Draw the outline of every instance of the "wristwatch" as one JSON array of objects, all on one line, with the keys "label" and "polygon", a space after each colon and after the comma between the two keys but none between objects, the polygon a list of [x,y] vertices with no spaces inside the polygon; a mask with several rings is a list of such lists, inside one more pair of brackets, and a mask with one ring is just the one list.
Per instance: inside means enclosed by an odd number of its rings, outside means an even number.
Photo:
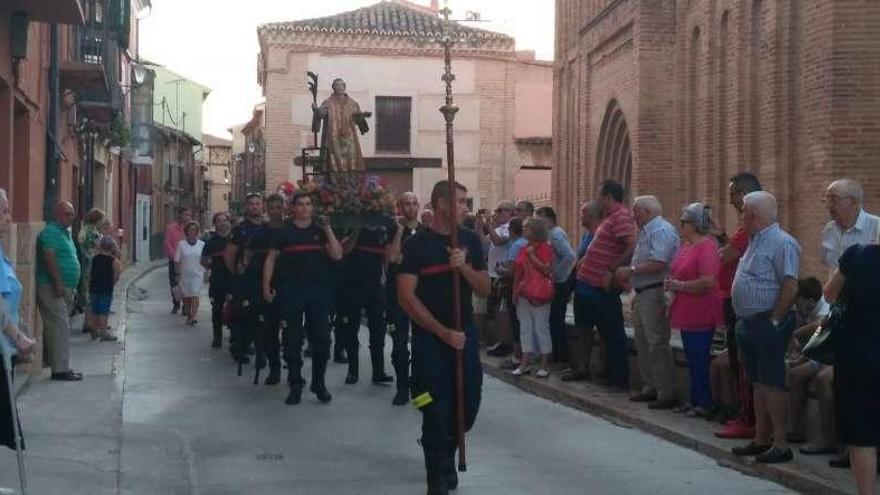
[{"label": "wristwatch", "polygon": [[631,265],[633,266],[630,266],[631,273],[634,275],[637,274],[637,266],[635,265]]}]

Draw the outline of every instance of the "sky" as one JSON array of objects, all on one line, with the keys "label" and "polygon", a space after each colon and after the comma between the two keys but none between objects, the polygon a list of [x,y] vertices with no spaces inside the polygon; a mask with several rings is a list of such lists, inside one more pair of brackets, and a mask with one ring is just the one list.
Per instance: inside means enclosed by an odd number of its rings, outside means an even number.
[{"label": "sky", "polygon": [[[140,21],[140,57],[165,66],[186,77],[213,89],[204,106],[204,132],[228,138],[227,128],[248,121],[254,105],[262,100],[260,87],[257,83],[256,58],[259,51],[256,29],[262,23],[305,19],[330,15],[374,4],[377,0],[152,0],[152,7]],[[549,60],[553,57],[554,17],[554,0],[448,0],[453,18],[463,18],[466,11],[475,11],[490,22],[479,23],[479,27],[515,36],[517,49],[535,50],[539,59]],[[416,3],[429,4],[430,0],[412,0]]]}]

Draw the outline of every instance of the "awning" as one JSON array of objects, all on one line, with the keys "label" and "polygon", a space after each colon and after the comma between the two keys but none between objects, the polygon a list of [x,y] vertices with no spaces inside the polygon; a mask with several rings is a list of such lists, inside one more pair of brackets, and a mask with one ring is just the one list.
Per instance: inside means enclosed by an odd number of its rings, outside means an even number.
[{"label": "awning", "polygon": [[84,25],[84,13],[80,0],[0,0],[0,8],[20,12],[27,14],[31,21],[39,22]]}]

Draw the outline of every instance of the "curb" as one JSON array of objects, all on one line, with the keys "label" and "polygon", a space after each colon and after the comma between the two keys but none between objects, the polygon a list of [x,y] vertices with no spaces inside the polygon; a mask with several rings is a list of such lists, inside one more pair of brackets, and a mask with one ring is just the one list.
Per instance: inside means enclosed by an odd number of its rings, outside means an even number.
[{"label": "curb", "polygon": [[[117,335],[124,335],[125,323],[127,319],[128,291],[131,285],[139,280],[149,273],[158,268],[166,266],[165,260],[155,260],[137,265],[130,266],[123,273],[123,277],[128,273],[135,272],[128,280],[124,281],[121,287],[117,287],[114,291],[114,308],[116,311],[116,331]],[[15,394],[16,398],[20,397],[27,389],[30,385],[32,380],[40,377],[42,371],[34,373],[18,373],[16,377],[15,388]]]},{"label": "curb", "polygon": [[530,377],[516,377],[499,368],[500,361],[481,354],[484,373],[536,396],[601,417],[619,426],[636,428],[667,441],[695,451],[712,458],[720,465],[736,470],[745,474],[775,482],[801,493],[843,495],[852,493],[819,476],[806,473],[786,465],[770,465],[747,462],[731,453],[727,448],[723,448],[644,418],[636,417],[621,408],[615,407],[612,401],[603,401],[602,398],[619,397],[620,394],[607,393],[594,386],[595,393],[587,394],[573,390],[570,386],[554,380],[538,379]]},{"label": "curb", "polygon": [[137,271],[131,278],[124,282],[123,287],[117,288],[114,292],[114,302],[119,302],[121,306],[117,308],[116,328],[115,328],[117,335],[124,336],[126,326],[128,307],[128,293],[131,286],[151,272],[162,267],[167,266],[167,261],[160,259],[133,266],[127,269]]}]

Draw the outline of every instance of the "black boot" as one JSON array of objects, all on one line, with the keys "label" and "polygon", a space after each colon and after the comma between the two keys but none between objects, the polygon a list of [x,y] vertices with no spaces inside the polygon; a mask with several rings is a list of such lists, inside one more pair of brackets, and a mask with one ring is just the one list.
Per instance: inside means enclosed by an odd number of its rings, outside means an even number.
[{"label": "black boot", "polygon": [[423,446],[425,461],[426,472],[427,490],[427,495],[448,495],[449,491],[448,484],[443,472],[442,459],[438,452],[432,452],[432,450]]},{"label": "black boot", "polygon": [[269,374],[265,381],[265,385],[276,385],[280,383],[281,367],[280,362],[275,361],[270,363],[270,369]]},{"label": "black boot", "polygon": [[359,379],[359,361],[357,352],[348,352],[348,371],[347,375],[345,379],[345,384],[356,384]]},{"label": "black boot", "polygon": [[348,363],[348,359],[347,359],[343,348],[338,345],[334,345],[333,356],[333,363],[344,364]]},{"label": "black boot", "polygon": [[297,405],[301,403],[302,395],[302,386],[297,384],[298,385],[290,385],[290,391],[285,401],[285,404],[290,405]]},{"label": "black boot", "polygon": [[441,465],[442,476],[444,477],[447,487],[450,491],[456,490],[459,482],[456,467],[456,460],[455,456],[457,448],[454,440],[451,440],[449,448],[446,457],[442,460]]},{"label": "black boot", "polygon": [[385,373],[384,366],[384,354],[380,351],[374,351],[371,347],[371,360],[373,373],[372,374],[372,382],[375,384],[380,384],[389,383],[394,381],[393,377]]},{"label": "black boot", "polygon": [[312,380],[310,391],[314,393],[320,402],[327,403],[331,401],[332,397],[326,388],[324,379],[326,368],[326,359],[319,360],[313,359]]},{"label": "black boot", "polygon": [[401,406],[407,404],[409,401],[409,393],[405,390],[398,389],[398,390],[393,399],[392,404],[396,406]]}]

